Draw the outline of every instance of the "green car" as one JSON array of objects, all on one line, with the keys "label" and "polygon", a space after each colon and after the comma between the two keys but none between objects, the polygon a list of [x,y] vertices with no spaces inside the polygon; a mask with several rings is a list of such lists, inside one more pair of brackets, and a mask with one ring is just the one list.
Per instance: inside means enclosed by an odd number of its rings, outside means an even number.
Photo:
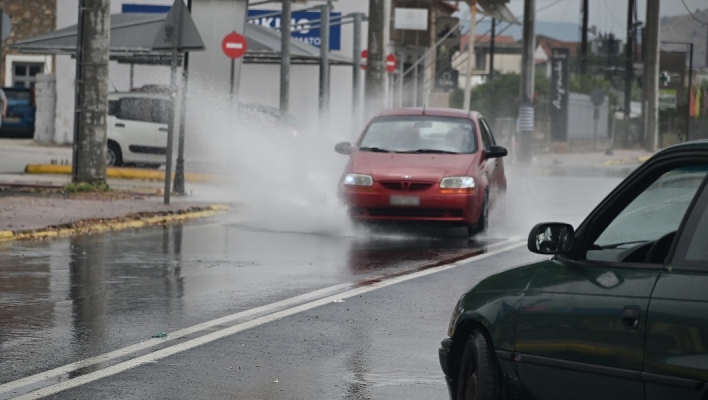
[{"label": "green car", "polygon": [[441,366],[446,378],[451,399],[604,399],[708,399],[708,210],[708,141],[697,141],[670,147],[659,152],[630,175],[601,202],[575,231],[571,225],[560,223],[545,223],[535,226],[529,235],[528,247],[532,252],[554,256],[547,260],[505,271],[487,278],[463,295],[454,309],[448,333],[439,352]]}]

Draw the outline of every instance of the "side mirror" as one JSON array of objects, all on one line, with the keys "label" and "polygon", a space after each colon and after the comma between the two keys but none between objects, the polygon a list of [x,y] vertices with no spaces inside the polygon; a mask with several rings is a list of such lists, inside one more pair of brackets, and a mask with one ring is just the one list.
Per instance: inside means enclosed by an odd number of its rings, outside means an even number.
[{"label": "side mirror", "polygon": [[340,142],[335,145],[335,151],[338,153],[346,155],[350,155],[352,151],[352,148],[351,143],[347,142]]},{"label": "side mirror", "polygon": [[542,223],[534,226],[529,235],[527,244],[529,251],[540,254],[558,254],[567,253],[572,248],[574,236],[574,230],[571,225],[564,223]]},{"label": "side mirror", "polygon": [[489,150],[485,151],[485,153],[486,157],[490,159],[495,158],[499,158],[504,157],[508,155],[508,153],[507,149],[501,146],[500,146],[495,145],[491,146]]}]

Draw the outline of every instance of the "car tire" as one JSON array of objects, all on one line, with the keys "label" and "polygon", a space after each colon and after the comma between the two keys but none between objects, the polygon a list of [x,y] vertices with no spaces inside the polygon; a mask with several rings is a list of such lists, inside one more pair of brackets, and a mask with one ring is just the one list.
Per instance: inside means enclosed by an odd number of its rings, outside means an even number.
[{"label": "car tire", "polygon": [[485,192],[479,218],[476,224],[472,226],[468,227],[468,232],[470,236],[483,233],[487,231],[488,227],[489,215],[489,209],[488,205],[489,203],[488,198],[488,194]]},{"label": "car tire", "polygon": [[494,400],[498,399],[501,392],[497,386],[498,379],[492,347],[484,336],[480,332],[476,331],[469,336],[463,350],[460,366],[457,387],[457,400]]},{"label": "car tire", "polygon": [[118,167],[123,165],[122,154],[120,147],[118,144],[110,140],[107,145],[106,163],[107,167]]}]

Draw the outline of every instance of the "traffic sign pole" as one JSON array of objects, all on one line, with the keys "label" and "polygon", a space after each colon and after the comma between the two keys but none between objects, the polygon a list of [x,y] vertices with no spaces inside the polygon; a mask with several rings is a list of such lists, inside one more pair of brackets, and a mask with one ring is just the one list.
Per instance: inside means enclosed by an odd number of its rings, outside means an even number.
[{"label": "traffic sign pole", "polygon": [[224,37],[222,44],[222,50],[227,57],[231,59],[230,78],[230,101],[233,101],[234,94],[238,92],[238,88],[234,87],[236,83],[235,78],[235,59],[242,57],[247,52],[247,41],[243,36],[235,32],[232,32]]}]

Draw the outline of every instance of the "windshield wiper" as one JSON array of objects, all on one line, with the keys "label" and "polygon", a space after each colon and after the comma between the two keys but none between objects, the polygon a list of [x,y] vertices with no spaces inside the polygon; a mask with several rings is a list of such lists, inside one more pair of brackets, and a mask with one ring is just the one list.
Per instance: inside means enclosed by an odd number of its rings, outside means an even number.
[{"label": "windshield wiper", "polygon": [[384,153],[388,153],[390,151],[388,150],[376,147],[360,147],[359,150],[360,151],[380,152]]},{"label": "windshield wiper", "polygon": [[431,154],[461,154],[457,152],[450,151],[431,149],[417,149],[419,150],[404,151],[400,151],[397,153],[412,153]]},{"label": "windshield wiper", "polygon": [[650,241],[648,240],[635,240],[637,241],[619,242],[621,243],[612,244],[604,246],[600,246],[601,249],[614,249],[621,246],[625,245],[643,243]]}]

